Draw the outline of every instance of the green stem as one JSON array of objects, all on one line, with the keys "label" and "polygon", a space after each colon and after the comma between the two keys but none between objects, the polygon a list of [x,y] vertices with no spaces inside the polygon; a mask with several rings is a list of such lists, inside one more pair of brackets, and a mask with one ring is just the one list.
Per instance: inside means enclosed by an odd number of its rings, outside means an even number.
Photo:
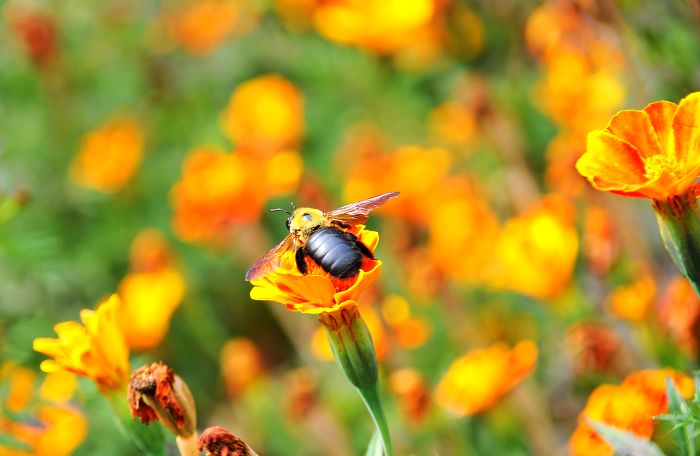
[{"label": "green stem", "polygon": [[111,406],[116,425],[119,430],[138,450],[140,454],[152,456],[165,456],[165,437],[159,423],[154,423],[150,426],[145,426],[136,420],[132,419],[127,402],[125,392],[120,391],[105,395]]},{"label": "green stem", "polygon": [[386,456],[393,456],[393,449],[390,437],[388,425],[385,416],[379,392],[378,382],[373,385],[366,387],[357,389],[360,394],[372,417],[381,438],[385,451]]}]

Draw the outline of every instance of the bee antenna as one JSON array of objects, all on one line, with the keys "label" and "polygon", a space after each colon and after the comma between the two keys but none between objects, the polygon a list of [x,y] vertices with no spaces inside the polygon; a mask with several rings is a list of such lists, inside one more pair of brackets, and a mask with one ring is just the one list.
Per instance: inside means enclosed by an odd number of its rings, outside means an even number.
[{"label": "bee antenna", "polygon": [[294,211],[295,210],[297,209],[295,204],[293,201],[291,202],[290,203],[292,207]]},{"label": "bee antenna", "polygon": [[271,209],[270,212],[283,212],[289,214],[287,215],[291,215],[292,214],[288,211],[281,208],[273,208],[275,209]]}]

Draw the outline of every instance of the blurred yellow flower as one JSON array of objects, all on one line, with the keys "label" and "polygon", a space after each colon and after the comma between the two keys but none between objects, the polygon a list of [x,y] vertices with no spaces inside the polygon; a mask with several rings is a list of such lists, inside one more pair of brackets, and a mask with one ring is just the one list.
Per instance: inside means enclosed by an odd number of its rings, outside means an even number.
[{"label": "blurred yellow flower", "polygon": [[90,132],[84,137],[80,151],[72,161],[69,174],[74,183],[80,186],[89,188],[106,193],[112,193],[121,189],[131,180],[141,163],[144,147],[144,138],[142,127],[135,119],[127,118],[117,118]]},{"label": "blurred yellow flower", "polygon": [[645,316],[650,308],[653,304],[656,297],[656,281],[651,273],[645,272],[638,278],[632,282],[617,288],[614,291],[609,297],[607,301],[607,307],[612,314],[620,318],[635,322],[641,321]]},{"label": "blurred yellow flower", "polygon": [[700,173],[700,154],[696,146],[696,131],[700,126],[700,91],[687,96],[678,104],[666,101],[653,102],[641,110],[622,110],[612,117],[605,129],[592,131],[588,136],[587,150],[577,162],[577,169],[597,190],[608,191],[626,196],[645,197],[660,201],[688,193]]},{"label": "blurred yellow flower", "polygon": [[467,179],[462,176],[457,176],[441,182],[426,206],[430,207],[429,212],[427,249],[432,263],[446,276],[456,280],[471,283],[481,282],[488,270],[487,266],[491,261],[495,242],[498,237],[499,223],[486,201],[478,196]]},{"label": "blurred yellow flower", "polygon": [[524,214],[508,221],[501,231],[495,246],[487,246],[493,250],[494,264],[493,269],[490,273],[490,285],[496,288],[515,291],[538,298],[553,298],[564,290],[570,283],[578,251],[578,238],[573,220],[574,210],[571,204],[563,198],[552,195],[543,199],[541,203],[530,209]]},{"label": "blurred yellow flower", "polygon": [[[349,279],[336,279],[318,268],[304,275],[298,271],[294,258],[294,251],[290,250],[284,254],[280,260],[280,267],[258,279],[251,281],[253,287],[250,293],[251,299],[258,300],[275,301],[284,304],[288,310],[311,314],[334,312],[346,306],[357,304],[357,300],[362,291],[380,275],[382,261],[365,259],[358,275]],[[356,225],[352,230],[359,240],[368,247],[373,253],[379,240],[378,232],[366,230],[363,225]]]},{"label": "blurred yellow flower", "polygon": [[257,379],[264,375],[264,368],[261,354],[258,348],[252,340],[245,338],[234,338],[227,341],[221,349],[220,358],[221,371],[227,392],[232,396],[236,396],[240,394]]},{"label": "blurred yellow flower", "polygon": [[92,379],[103,392],[122,390],[127,384],[130,372],[129,361],[129,348],[118,321],[118,310],[121,302],[117,295],[113,295],[101,302],[96,310],[83,309],[80,314],[83,324],[72,321],[59,323],[54,328],[58,336],[58,339],[42,338],[35,338],[33,346],[35,350],[52,358],[41,363],[41,370],[48,373],[66,370]]},{"label": "blurred yellow flower", "polygon": [[429,113],[428,122],[428,126],[434,137],[439,141],[449,144],[464,144],[470,140],[475,136],[477,125],[477,119],[475,113],[464,104],[452,101],[448,101],[441,104],[436,107]]},{"label": "blurred yellow flower", "polygon": [[438,384],[435,393],[436,402],[441,406],[460,416],[473,415],[489,408],[525,378],[531,374],[534,369],[538,355],[538,351],[535,343],[529,340],[520,341],[511,351],[504,343],[499,343],[487,348],[473,350],[466,355],[459,358],[452,363]]},{"label": "blurred yellow flower", "polygon": [[[19,449],[0,443],[0,456],[26,456],[30,455],[41,456],[67,456],[84,440],[87,429],[87,420],[80,412],[66,403],[71,399],[76,383],[75,375],[63,372],[47,375],[41,383],[37,396],[37,375],[32,371],[9,362],[0,365],[0,383],[7,392],[4,403],[0,403],[0,434],[9,435],[24,445],[25,449]],[[12,419],[4,410],[16,415]]]},{"label": "blurred yellow flower", "polygon": [[239,153],[227,153],[215,146],[195,148],[184,161],[182,177],[173,187],[171,193],[171,201],[174,208],[173,226],[177,236],[186,241],[198,241],[213,240],[229,237],[231,228],[237,224],[247,223],[258,219],[268,198],[291,191],[296,187],[301,177],[303,166],[303,161],[297,152],[283,151],[262,159]]},{"label": "blurred yellow flower", "polygon": [[435,12],[434,0],[332,0],[323,2],[315,9],[314,22],[319,33],[330,40],[340,43],[355,45],[380,54],[392,53],[413,43],[416,36],[429,26]]},{"label": "blurred yellow flower", "polygon": [[186,285],[183,275],[173,264],[168,244],[162,233],[154,229],[145,229],[139,233],[132,243],[131,250],[131,270],[118,286],[118,292],[121,299],[121,305],[118,312],[119,320],[130,349],[152,349],[159,345],[167,333],[172,315],[183,300],[186,289]]},{"label": "blurred yellow flower", "polygon": [[302,95],[292,83],[278,75],[270,74],[251,79],[239,85],[234,91],[227,106],[221,116],[221,129],[240,151],[252,152],[263,156],[270,153],[297,147],[304,130],[304,119]]},{"label": "blurred yellow flower", "polygon": [[670,369],[648,370],[636,372],[629,375],[619,387],[605,384],[597,387],[590,396],[584,409],[579,416],[578,426],[569,440],[569,450],[573,456],[596,455],[605,456],[614,454],[613,448],[605,442],[587,422],[587,419],[598,421],[622,430],[630,432],[641,438],[651,439],[656,423],[654,417],[667,411],[666,386],[666,378],[669,377],[675,383],[683,397],[688,398],[694,393],[694,383],[691,378]]}]

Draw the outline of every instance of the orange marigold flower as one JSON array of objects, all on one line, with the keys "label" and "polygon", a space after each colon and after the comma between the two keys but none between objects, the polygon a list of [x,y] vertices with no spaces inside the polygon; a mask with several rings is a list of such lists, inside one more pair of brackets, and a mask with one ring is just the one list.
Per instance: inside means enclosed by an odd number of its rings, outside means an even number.
[{"label": "orange marigold flower", "polygon": [[[382,261],[365,259],[358,275],[350,279],[338,280],[318,268],[304,275],[298,271],[294,258],[294,251],[290,250],[284,254],[280,260],[280,267],[258,279],[251,281],[253,285],[250,295],[253,300],[261,300],[276,301],[286,305],[287,309],[309,314],[317,314],[337,311],[345,306],[357,304],[357,300],[363,290],[379,276],[381,269]],[[354,235],[373,252],[378,244],[379,236],[377,232],[364,229],[363,225],[356,225],[352,231]]]},{"label": "orange marigold flower", "polygon": [[264,368],[262,359],[262,355],[254,342],[246,338],[235,338],[227,341],[221,349],[220,358],[221,371],[227,391],[230,395],[235,396],[240,394],[252,383],[264,374]]},{"label": "orange marigold flower", "polygon": [[297,146],[303,133],[304,125],[303,102],[301,93],[292,83],[278,75],[270,74],[257,77],[245,82],[238,86],[231,96],[229,103],[221,117],[221,128],[239,150],[252,151],[263,155]]},{"label": "orange marigold flower", "polygon": [[617,288],[609,298],[607,304],[609,309],[612,314],[624,319],[631,321],[639,321],[644,318],[648,310],[652,305],[656,296],[656,282],[652,274],[647,272],[631,283]]},{"label": "orange marigold flower", "polygon": [[588,179],[593,187],[602,191],[609,191],[626,196],[645,197],[660,201],[688,193],[700,172],[700,154],[696,147],[696,131],[700,126],[700,91],[686,96],[678,105],[667,101],[660,101],[649,104],[642,110],[623,110],[613,116],[604,130],[596,130],[588,134],[587,149],[576,164],[579,173]]},{"label": "orange marigold flower", "polygon": [[235,1],[229,0],[198,0],[189,3],[186,7],[175,16],[175,35],[177,40],[186,51],[196,55],[202,55],[212,51],[234,32],[239,18],[239,12]]},{"label": "orange marigold flower", "polygon": [[96,310],[83,309],[80,314],[83,324],[71,321],[59,323],[54,328],[58,336],[58,339],[38,338],[34,340],[33,349],[54,358],[41,362],[41,370],[48,373],[66,370],[92,379],[102,391],[119,390],[126,385],[130,371],[129,364],[129,348],[119,323],[117,314],[121,302],[117,295],[112,295],[101,303]]},{"label": "orange marigold flower", "polygon": [[172,315],[183,300],[186,288],[185,280],[182,274],[172,263],[168,243],[159,231],[152,229],[145,229],[134,240],[131,247],[131,271],[120,283],[118,289],[122,302],[119,312],[120,321],[129,346],[133,349],[150,349],[159,345],[167,333]]},{"label": "orange marigold flower", "polygon": [[321,3],[315,11],[314,22],[319,33],[330,40],[345,44],[356,45],[380,54],[392,53],[413,43],[416,35],[421,33],[430,23],[433,18],[436,6],[433,0],[334,0]]},{"label": "orange marigold flower", "polygon": [[697,327],[700,320],[700,299],[686,278],[679,276],[671,281],[661,299],[657,311],[658,320],[660,324],[683,349],[690,355],[697,353],[698,345]]},{"label": "orange marigold flower", "polygon": [[265,203],[269,197],[289,192],[295,188],[302,174],[303,162],[300,155],[296,152],[290,151],[280,152],[262,159],[239,153],[227,153],[216,147],[201,147],[191,152],[184,162],[182,178],[172,188],[171,199],[174,210],[173,226],[178,236],[187,241],[205,241],[229,237],[232,226],[253,221],[259,218]]},{"label": "orange marigold flower", "polygon": [[569,448],[573,456],[594,454],[603,456],[615,454],[613,448],[605,442],[589,424],[586,420],[594,420],[634,434],[641,438],[650,439],[656,424],[654,417],[667,411],[666,378],[670,378],[676,385],[683,397],[688,398],[694,393],[694,383],[692,379],[671,369],[641,371],[630,374],[620,386],[602,385],[594,390],[579,417],[579,423],[569,442]]},{"label": "orange marigold flower", "polygon": [[538,354],[537,347],[533,341],[526,340],[520,342],[510,351],[505,343],[499,343],[487,348],[477,349],[459,358],[452,363],[438,384],[435,395],[437,403],[459,416],[472,415],[489,408],[501,397],[511,390],[534,370]]},{"label": "orange marigold flower", "polygon": [[82,147],[70,166],[70,178],[78,185],[106,193],[112,193],[121,189],[131,180],[141,163],[144,147],[144,135],[141,127],[135,119],[121,118],[109,122],[87,134],[83,140]]},{"label": "orange marigold flower", "polygon": [[[71,398],[76,385],[75,375],[63,371],[46,375],[39,388],[37,401],[37,375],[32,371],[9,362],[0,365],[0,387],[7,393],[0,405],[0,434],[10,435],[26,447],[22,450],[11,448],[0,442],[0,456],[25,456],[30,454],[40,456],[56,455],[67,456],[84,440],[87,428],[87,420],[79,411],[67,404]],[[5,410],[13,415],[1,413]]]},{"label": "orange marigold flower", "polygon": [[569,285],[573,272],[578,251],[578,237],[574,226],[572,205],[566,200],[560,197],[550,196],[526,213],[507,222],[501,232],[495,247],[489,246],[494,250],[495,264],[490,276],[491,285],[497,288],[511,290],[539,298],[552,298],[559,294]]},{"label": "orange marigold flower", "polygon": [[427,382],[419,372],[413,369],[405,368],[396,371],[391,374],[389,378],[389,385],[391,392],[398,397],[400,406],[404,415],[415,425],[420,425],[425,417],[430,405],[430,401]]}]

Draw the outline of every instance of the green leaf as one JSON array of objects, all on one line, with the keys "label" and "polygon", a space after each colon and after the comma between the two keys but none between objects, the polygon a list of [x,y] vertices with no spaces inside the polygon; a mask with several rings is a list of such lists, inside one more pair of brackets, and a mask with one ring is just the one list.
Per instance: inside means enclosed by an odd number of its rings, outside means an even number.
[{"label": "green leaf", "polygon": [[664,456],[664,453],[659,449],[657,445],[650,441],[639,437],[629,432],[618,429],[597,421],[589,419],[588,422],[600,435],[604,440],[614,448],[616,454],[624,456]]},{"label": "green leaf", "polygon": [[383,456],[383,447],[381,435],[378,431],[375,431],[371,439],[365,454],[365,456]]},{"label": "green leaf", "polygon": [[689,420],[690,416],[689,406],[678,390],[674,382],[668,376],[666,379],[666,387],[669,409],[676,420],[670,420],[674,425],[672,431],[677,441],[681,454],[687,456],[691,456],[695,455],[695,444],[694,439],[695,425]]}]

